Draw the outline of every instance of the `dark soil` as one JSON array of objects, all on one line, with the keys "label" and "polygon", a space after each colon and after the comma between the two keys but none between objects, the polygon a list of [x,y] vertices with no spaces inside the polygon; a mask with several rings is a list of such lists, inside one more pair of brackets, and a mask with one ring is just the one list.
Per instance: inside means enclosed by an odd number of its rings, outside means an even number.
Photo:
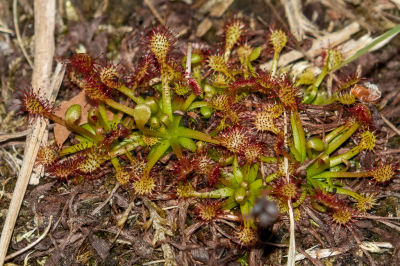
[{"label": "dark soil", "polygon": [[[135,195],[131,187],[120,187],[110,202],[94,215],[90,213],[108,198],[116,183],[113,173],[107,170],[98,179],[66,184],[44,177],[38,186],[29,186],[14,231],[14,237],[9,248],[9,254],[21,249],[37,238],[48,225],[48,217],[53,216],[53,223],[59,224],[47,237],[32,249],[10,260],[17,265],[23,265],[25,257],[29,254],[29,265],[116,265],[141,265],[145,263],[164,259],[160,242],[155,246],[151,245],[154,229],[143,230],[143,224],[149,215],[143,204],[143,200]],[[115,2],[90,0],[86,1],[57,1],[63,4],[57,10],[56,48],[55,63],[78,51],[85,52],[94,58],[104,53],[106,57],[121,60],[126,67],[135,67],[141,58],[140,37],[150,26],[155,24],[155,16],[142,1],[123,0]],[[261,232],[262,244],[250,249],[240,247],[210,226],[203,226],[192,235],[188,241],[184,241],[183,230],[196,223],[193,201],[153,200],[161,208],[177,206],[166,211],[168,220],[173,224],[174,237],[169,237],[166,242],[173,246],[174,255],[179,265],[246,265],[250,258],[250,265],[285,265],[287,249],[281,245],[289,243],[287,216],[283,216],[277,223]],[[235,0],[221,17],[210,17],[213,25],[202,37],[196,35],[201,21],[207,17],[212,10],[203,8],[210,0],[199,0],[190,5],[186,3],[192,1],[172,1],[150,0],[171,29],[176,33],[182,32],[176,45],[177,50],[185,50],[188,42],[200,43],[213,52],[222,47],[224,22],[236,15],[242,17],[248,26],[247,41],[255,47],[265,45],[257,65],[272,59],[272,55],[265,47],[269,26],[288,29],[284,8],[279,1],[245,0]],[[341,70],[337,75],[354,72],[360,66],[365,80],[377,85],[382,93],[376,119],[380,121],[379,111],[397,128],[400,124],[400,95],[398,90],[400,75],[400,39],[398,35],[387,45],[375,52],[365,54]],[[19,111],[14,91],[18,88],[24,88],[30,85],[32,72],[21,51],[14,35],[0,33],[0,78],[1,82],[0,133],[4,134],[26,130],[28,126],[21,116],[9,116]],[[322,221],[320,225],[310,224],[309,216],[305,215],[296,225],[296,243],[299,249],[306,250],[317,245],[321,248],[335,248],[342,251],[341,255],[321,259],[325,265],[370,265],[369,261],[360,251],[352,234],[343,230],[335,238],[328,232],[325,221],[325,214],[313,213]],[[383,253],[370,253],[376,265],[400,265],[399,224],[392,220],[397,227],[393,228],[374,220],[359,220],[353,230],[361,241],[376,242],[390,242],[396,249],[385,249]],[[0,203],[0,231],[2,229],[24,152],[25,138],[19,138],[0,143],[0,176],[4,189]],[[364,18],[374,27],[373,38],[387,31],[388,20],[398,24],[399,9],[395,7],[385,10],[386,18],[379,17],[371,8],[378,1],[347,1],[347,7],[352,13]],[[333,32],[351,23],[351,19],[315,1],[303,7],[303,13],[323,31],[333,22]],[[400,181],[397,174],[391,183],[377,191],[379,200],[377,205],[369,214],[386,217],[400,217]],[[32,1],[20,0],[18,8],[20,30],[29,54],[33,54],[33,24]],[[400,136],[381,121],[378,156],[390,151],[397,160],[400,149]],[[12,1],[5,0],[0,3],[0,22],[13,31]],[[72,98],[80,91],[67,81],[61,87],[56,104]],[[132,208],[125,226],[121,230],[116,224],[132,201],[136,203]],[[356,158],[365,170],[369,167],[368,154]],[[357,181],[347,186],[368,186],[368,181]],[[158,167],[169,167],[176,158],[172,157]],[[234,233],[229,225],[219,224],[224,232]],[[308,259],[296,262],[296,265],[314,265]],[[353,37],[357,39],[368,31],[363,29]],[[55,139],[51,129],[48,140]],[[104,10],[100,9],[103,3],[109,3]],[[32,236],[26,234],[36,228]],[[271,2],[275,11],[265,2]]]}]

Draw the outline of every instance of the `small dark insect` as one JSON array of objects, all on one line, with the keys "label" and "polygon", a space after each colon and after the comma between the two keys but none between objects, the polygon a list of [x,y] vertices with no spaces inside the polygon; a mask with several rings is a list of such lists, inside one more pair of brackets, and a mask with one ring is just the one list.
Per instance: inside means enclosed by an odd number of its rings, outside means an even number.
[{"label": "small dark insect", "polygon": [[258,223],[258,225],[262,228],[266,228],[272,226],[278,219],[280,215],[280,213],[277,207],[277,203],[272,201],[267,200],[266,197],[262,197],[258,199],[257,199],[253,208],[251,212],[251,214]]},{"label": "small dark insect", "polygon": [[118,82],[118,77],[117,76],[113,76],[113,80],[114,82]]},{"label": "small dark insect", "polygon": [[337,188],[333,188],[332,191],[332,195],[335,195],[337,191]]},{"label": "small dark insect", "polygon": [[155,91],[153,89],[145,87],[138,87],[136,91],[138,92],[140,96],[144,98],[149,97],[154,97],[155,95]]},{"label": "small dark insect", "polygon": [[173,115],[178,116],[182,116],[182,121],[185,127],[189,127],[189,117],[190,117],[195,121],[197,125],[201,125],[202,122],[199,116],[192,112],[186,112],[179,110],[175,111],[174,111]]}]

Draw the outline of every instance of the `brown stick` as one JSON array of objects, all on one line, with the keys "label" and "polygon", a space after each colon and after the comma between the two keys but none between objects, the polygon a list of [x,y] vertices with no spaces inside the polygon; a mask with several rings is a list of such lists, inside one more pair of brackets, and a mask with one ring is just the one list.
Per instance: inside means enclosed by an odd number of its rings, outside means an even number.
[{"label": "brown stick", "polygon": [[42,235],[35,241],[30,244],[24,248],[7,256],[5,259],[6,261],[15,257],[27,251],[39,243],[47,234],[50,230],[52,224],[52,220],[53,218],[51,215],[49,219],[49,224],[48,226]]},{"label": "brown stick", "polygon": [[[37,93],[40,87],[40,93],[46,93],[46,97],[50,97],[51,92],[47,91],[50,89],[50,80],[54,51],[55,4],[55,0],[34,0],[34,6],[35,28],[35,60],[32,81],[32,86]],[[0,266],[4,265],[4,261],[15,224],[24,196],[35,161],[36,156],[47,124],[38,119],[32,126],[32,133],[28,136],[24,159],[18,178],[1,236],[0,243]]]}]

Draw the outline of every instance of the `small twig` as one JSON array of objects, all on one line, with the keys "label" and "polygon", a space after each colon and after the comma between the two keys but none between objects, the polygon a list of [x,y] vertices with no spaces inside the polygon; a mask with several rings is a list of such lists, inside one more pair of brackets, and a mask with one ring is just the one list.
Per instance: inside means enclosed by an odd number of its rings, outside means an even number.
[{"label": "small twig", "polygon": [[284,20],[283,20],[281,15],[279,14],[274,6],[271,2],[270,0],[264,0],[265,4],[268,5],[268,6],[271,10],[275,16],[282,25],[283,27],[288,28],[288,26]]},{"label": "small twig", "polygon": [[172,206],[168,207],[162,208],[162,210],[167,210],[177,208],[180,206]]},{"label": "small twig", "polygon": [[[295,227],[293,208],[291,201],[292,200],[288,200],[289,213],[290,225],[290,241],[288,257],[288,261],[287,265],[290,266],[294,266],[295,264],[295,253],[296,247],[295,238],[295,234],[294,225]],[[285,156],[284,158],[285,170],[286,181],[289,183],[290,182],[289,171],[289,164],[288,160]],[[284,115],[284,133],[287,139],[288,126],[287,115],[285,110]]]},{"label": "small twig", "polygon": [[153,5],[149,0],[144,0],[145,4],[148,6],[150,10],[153,14],[164,27],[166,25],[165,21],[160,15],[156,9]]},{"label": "small twig", "polygon": [[192,44],[190,43],[188,43],[187,57],[186,64],[186,78],[190,78],[191,70],[191,66],[192,50]]},{"label": "small twig", "polygon": [[[308,58],[313,58],[321,54],[322,47],[336,46],[348,40],[352,35],[360,30],[360,26],[357,22],[353,22],[342,30],[326,35],[313,41],[312,47],[307,51]],[[292,51],[281,55],[279,60],[278,67],[286,66],[292,62],[304,57],[303,53],[299,51],[294,50]],[[264,70],[266,69],[270,69],[272,65],[272,60],[267,62],[260,65],[260,68]],[[212,72],[206,72],[209,74]]]},{"label": "small twig", "polygon": [[43,233],[36,241],[31,243],[31,244],[20,250],[9,255],[5,258],[5,262],[6,261],[25,252],[30,249],[36,245],[46,236],[50,229],[52,225],[52,222],[53,216],[50,216],[49,221],[48,227],[46,229]]},{"label": "small twig", "polygon": [[[54,54],[54,42],[55,14],[54,10],[56,9],[54,0],[34,0],[35,36],[35,66],[33,70],[32,81],[32,86],[35,92],[39,92],[39,87],[42,93],[52,93],[50,85],[51,68]],[[38,151],[47,125],[38,119],[32,124],[32,132],[27,139],[27,145],[25,150],[24,159],[17,181],[2,232],[0,240],[0,266],[4,265],[4,260],[18,215],[29,181]],[[14,0],[15,13],[16,11],[16,0]],[[19,28],[16,23],[16,30]],[[50,96],[46,94],[46,99]],[[13,19],[16,20],[16,15]]]},{"label": "small twig", "polygon": [[377,219],[377,221],[378,221],[388,226],[389,227],[390,227],[400,232],[400,227],[393,224],[387,221]]},{"label": "small twig", "polygon": [[399,135],[400,135],[400,130],[399,130],[387,119],[381,114],[382,120],[393,130]]},{"label": "small twig", "polygon": [[378,152],[375,152],[375,154],[380,155],[387,155],[391,154],[400,153],[400,149],[393,149],[395,150],[390,150]]},{"label": "small twig", "polygon": [[143,266],[148,265],[152,265],[158,263],[165,263],[166,260],[164,259],[160,260],[158,260],[142,264]]},{"label": "small twig", "polygon": [[349,9],[345,7],[345,5],[338,1],[333,1],[321,0],[323,1],[319,1],[324,5],[349,18],[352,20],[357,22],[363,27],[369,31],[374,32],[376,31],[376,27],[367,22],[364,17],[355,14]]},{"label": "small twig", "polygon": [[[376,266],[376,264],[372,257],[371,256],[368,251],[361,247],[360,248],[366,256],[367,257],[369,261],[371,266]],[[348,228],[352,234],[356,241],[359,246],[363,245],[362,244],[360,240],[354,231],[351,227],[348,227]]]},{"label": "small twig", "polygon": [[324,266],[324,264],[320,261],[312,257],[307,253],[298,247],[295,249],[302,254],[316,266]]},{"label": "small twig", "polygon": [[94,210],[92,211],[91,215],[94,215],[99,211],[110,201],[114,194],[116,192],[120,185],[119,181],[115,186],[114,188],[111,192],[108,198],[102,203]]},{"label": "small twig", "polygon": [[0,32],[6,32],[4,33],[14,34],[14,31],[10,29],[6,28],[0,27]]},{"label": "small twig", "polygon": [[23,53],[31,68],[33,69],[33,64],[27,53],[23,43],[20,35],[18,22],[17,7],[18,0],[13,0],[13,17],[14,21],[15,31],[17,38],[18,43]]}]

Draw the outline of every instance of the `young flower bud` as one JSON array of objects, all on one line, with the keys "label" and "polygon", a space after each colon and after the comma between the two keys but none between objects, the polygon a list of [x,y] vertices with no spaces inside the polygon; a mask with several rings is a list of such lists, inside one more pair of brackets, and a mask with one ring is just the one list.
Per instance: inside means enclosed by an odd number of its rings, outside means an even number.
[{"label": "young flower bud", "polygon": [[240,46],[237,50],[237,55],[238,53],[240,63],[247,68],[247,64],[249,60],[249,57],[252,52],[252,47],[246,43],[242,46]]}]

